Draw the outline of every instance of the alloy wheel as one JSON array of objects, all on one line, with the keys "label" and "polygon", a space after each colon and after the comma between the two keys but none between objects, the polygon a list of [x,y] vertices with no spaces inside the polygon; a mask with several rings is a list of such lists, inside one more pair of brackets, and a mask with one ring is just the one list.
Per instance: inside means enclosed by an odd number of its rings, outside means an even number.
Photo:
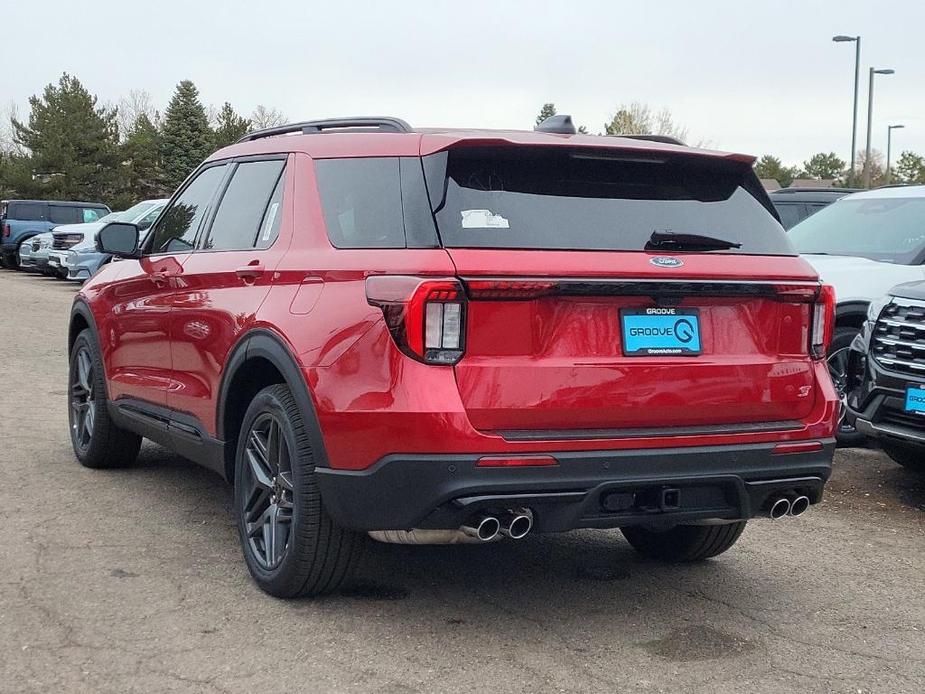
[{"label": "alloy wheel", "polygon": [[291,454],[279,421],[273,414],[265,413],[257,417],[248,432],[244,454],[242,482],[243,486],[241,515],[248,544],[253,556],[264,570],[274,570],[283,560],[289,547],[293,516],[293,490]]},{"label": "alloy wheel", "polygon": [[845,422],[845,418],[847,410],[847,373],[849,352],[849,348],[845,347],[834,352],[827,358],[827,363],[830,374],[841,404],[838,425],[839,433],[852,434],[856,432],[855,428]]},{"label": "alloy wheel", "polygon": [[71,382],[71,413],[70,422],[73,436],[75,443],[80,450],[86,450],[91,443],[96,412],[96,399],[94,391],[94,370],[93,363],[89,350],[82,346],[77,352]]}]

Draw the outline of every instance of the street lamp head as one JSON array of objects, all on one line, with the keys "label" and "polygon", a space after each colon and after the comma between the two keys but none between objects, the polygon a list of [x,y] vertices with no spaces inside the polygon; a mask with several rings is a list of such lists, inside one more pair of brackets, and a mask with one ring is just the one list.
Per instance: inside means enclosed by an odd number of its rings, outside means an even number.
[{"label": "street lamp head", "polygon": [[889,130],[896,129],[901,129],[905,127],[903,124],[899,124],[895,125],[889,125],[888,128]]},{"label": "street lamp head", "polygon": [[852,42],[857,41],[860,37],[855,37],[844,35],[838,35],[833,37],[832,36],[832,41],[837,42]]},{"label": "street lamp head", "polygon": [[887,75],[891,75],[895,73],[895,69],[872,69],[875,74]]}]

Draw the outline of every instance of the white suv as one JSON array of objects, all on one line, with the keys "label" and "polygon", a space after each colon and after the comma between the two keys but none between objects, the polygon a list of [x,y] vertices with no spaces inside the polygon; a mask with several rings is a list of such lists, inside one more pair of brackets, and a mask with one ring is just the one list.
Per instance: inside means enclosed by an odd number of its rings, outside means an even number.
[{"label": "white suv", "polygon": [[[829,355],[830,370],[837,388],[843,395],[848,348],[864,323],[871,302],[887,294],[896,284],[925,279],[925,186],[903,186],[867,191],[846,196],[793,227],[788,234],[795,247],[815,268],[824,282],[834,285],[837,299],[836,328]],[[864,438],[844,422],[839,431],[839,442],[846,445],[863,443]]]}]

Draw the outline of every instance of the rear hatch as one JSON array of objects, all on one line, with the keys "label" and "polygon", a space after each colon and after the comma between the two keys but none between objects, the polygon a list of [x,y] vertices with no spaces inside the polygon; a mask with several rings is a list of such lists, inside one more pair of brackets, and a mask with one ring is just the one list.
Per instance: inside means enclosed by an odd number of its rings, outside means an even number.
[{"label": "rear hatch", "polygon": [[[521,147],[458,147],[424,160],[439,233],[466,289],[465,350],[455,369],[460,396],[474,427],[516,438],[646,435],[653,429],[728,430],[793,427],[813,409],[815,393],[809,334],[819,287],[814,271],[794,252],[747,162],[683,153]],[[434,195],[435,169],[443,171],[444,190]]]}]

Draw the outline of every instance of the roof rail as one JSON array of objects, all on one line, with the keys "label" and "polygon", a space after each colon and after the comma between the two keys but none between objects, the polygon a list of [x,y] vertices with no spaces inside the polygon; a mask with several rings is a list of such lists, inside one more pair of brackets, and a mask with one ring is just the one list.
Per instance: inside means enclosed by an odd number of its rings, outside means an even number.
[{"label": "roof rail", "polygon": [[672,136],[653,134],[616,134],[615,136],[624,138],[644,140],[683,146],[687,146],[686,143]]},{"label": "roof rail", "polygon": [[336,118],[299,122],[258,130],[245,135],[236,142],[240,143],[270,137],[295,133],[310,134],[323,132],[327,130],[350,129],[366,129],[377,130],[381,132],[406,133],[413,132],[411,126],[402,119],[391,117],[352,117],[350,118]]}]

